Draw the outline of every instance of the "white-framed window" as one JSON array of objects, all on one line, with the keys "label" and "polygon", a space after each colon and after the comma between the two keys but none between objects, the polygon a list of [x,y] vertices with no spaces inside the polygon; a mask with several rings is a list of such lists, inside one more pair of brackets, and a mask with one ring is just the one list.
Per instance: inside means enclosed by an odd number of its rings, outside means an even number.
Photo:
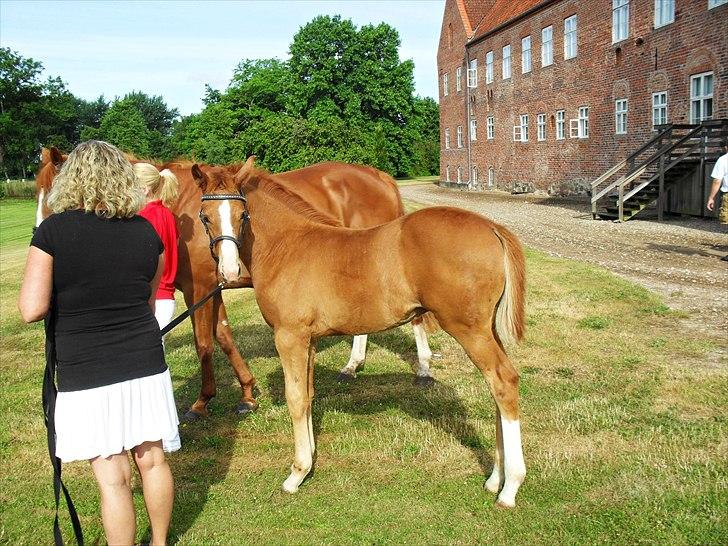
[{"label": "white-framed window", "polygon": [[445,130],[445,149],[450,149],[450,130],[451,129],[447,128]]},{"label": "white-framed window", "polygon": [[667,91],[657,92],[652,94],[652,121],[653,127],[666,124],[668,119],[667,114]]},{"label": "white-framed window", "polygon": [[654,27],[658,28],[674,22],[675,8],[675,0],[655,0],[655,6]]},{"label": "white-framed window", "polygon": [[541,55],[541,63],[542,67],[548,66],[553,63],[553,26],[549,26],[542,29],[541,38],[542,36]]},{"label": "white-framed window", "polygon": [[629,0],[613,0],[612,3],[613,20],[612,37],[612,43],[616,43],[628,38],[629,34]]},{"label": "white-framed window", "polygon": [[488,187],[493,187],[495,183],[495,174],[494,169],[493,167],[489,167],[488,172]]},{"label": "white-framed window", "polygon": [[520,125],[514,125],[513,130],[513,138],[514,142],[528,142],[528,125],[529,123],[528,118],[528,114],[521,114],[519,117]]},{"label": "white-framed window", "polygon": [[469,63],[469,67],[467,73],[467,86],[471,88],[477,87],[477,59],[472,59]]},{"label": "white-framed window", "polygon": [[446,168],[446,182],[450,182],[450,165],[447,165]]},{"label": "white-framed window", "polygon": [[711,9],[718,6],[728,3],[728,0],[708,0],[708,9]]},{"label": "white-framed window", "polygon": [[712,118],[713,102],[713,72],[708,72],[691,76],[690,91],[691,98],[690,119],[690,124],[697,124],[704,120]]},{"label": "white-framed window", "polygon": [[477,120],[475,119],[471,119],[470,122],[470,140],[472,141],[476,141],[477,139]]},{"label": "white-framed window", "polygon": [[457,145],[458,149],[463,147],[462,130],[462,126],[457,126]]},{"label": "white-framed window", "polygon": [[456,92],[461,92],[462,88],[462,76],[462,67],[457,67],[456,72]]},{"label": "white-framed window", "polygon": [[457,179],[456,177],[457,183],[461,183],[462,181],[462,169],[459,165],[457,168]]},{"label": "white-framed window", "polygon": [[522,38],[522,73],[526,73],[530,72],[532,68],[531,45],[531,36],[526,37]]},{"label": "white-framed window", "polygon": [[502,51],[503,55],[502,62],[502,76],[504,80],[511,78],[511,48],[510,44],[503,47]]},{"label": "white-framed window", "polygon": [[494,78],[494,55],[493,51],[486,52],[486,83],[492,83]]},{"label": "white-framed window", "polygon": [[627,99],[617,99],[615,102],[615,134],[627,134],[627,123],[628,101]]},{"label": "white-framed window", "polygon": [[537,115],[537,141],[546,141],[546,113],[541,113]]},{"label": "white-framed window", "polygon": [[471,180],[471,184],[477,184],[478,180],[478,169],[476,165],[473,165],[472,169]]},{"label": "white-framed window", "polygon": [[574,119],[570,119],[570,138],[588,138],[589,134],[589,107],[583,106],[578,109],[578,118]]},{"label": "white-framed window", "polygon": [[555,123],[556,135],[556,140],[561,140],[565,139],[565,110],[558,110],[556,113]]},{"label": "white-framed window", "polygon": [[486,118],[487,124],[486,128],[487,130],[487,139],[489,140],[493,140],[494,138],[494,117],[495,116],[491,115]]},{"label": "white-framed window", "polygon": [[577,16],[576,14],[569,17],[564,20],[564,59],[570,59],[577,56]]},{"label": "white-framed window", "polygon": [[446,72],[442,77],[443,94],[444,96],[448,96],[449,92],[448,85],[448,75]]}]

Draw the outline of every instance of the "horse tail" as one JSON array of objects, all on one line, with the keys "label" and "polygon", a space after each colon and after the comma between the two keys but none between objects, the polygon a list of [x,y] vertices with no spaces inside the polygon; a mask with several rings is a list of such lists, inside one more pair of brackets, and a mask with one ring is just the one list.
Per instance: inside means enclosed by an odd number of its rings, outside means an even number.
[{"label": "horse tail", "polygon": [[503,245],[504,251],[504,262],[505,284],[503,293],[497,305],[495,319],[494,328],[498,338],[504,346],[513,344],[521,340],[525,332],[525,259],[521,244],[515,235],[502,226],[496,225],[493,230]]}]

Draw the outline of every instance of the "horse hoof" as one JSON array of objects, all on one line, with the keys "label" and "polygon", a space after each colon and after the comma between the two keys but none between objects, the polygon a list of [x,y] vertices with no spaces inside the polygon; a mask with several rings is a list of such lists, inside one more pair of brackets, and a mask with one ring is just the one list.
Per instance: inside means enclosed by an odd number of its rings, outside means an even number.
[{"label": "horse hoof", "polygon": [[414,385],[424,388],[430,387],[434,385],[435,381],[431,376],[416,376],[414,380]]},{"label": "horse hoof", "polygon": [[353,381],[356,377],[356,376],[357,375],[344,372],[340,372],[337,376],[337,382],[342,383]]},{"label": "horse hoof", "polygon": [[203,419],[206,417],[200,413],[193,410],[189,410],[182,416],[181,423],[190,423],[198,421]]},{"label": "horse hoof", "polygon": [[515,503],[511,504],[503,501],[499,499],[500,500],[497,500],[495,504],[496,508],[501,509],[505,509],[509,510],[515,508]]},{"label": "horse hoof", "polygon": [[240,402],[237,406],[235,411],[237,415],[241,416],[245,416],[256,411],[259,405],[248,402]]}]

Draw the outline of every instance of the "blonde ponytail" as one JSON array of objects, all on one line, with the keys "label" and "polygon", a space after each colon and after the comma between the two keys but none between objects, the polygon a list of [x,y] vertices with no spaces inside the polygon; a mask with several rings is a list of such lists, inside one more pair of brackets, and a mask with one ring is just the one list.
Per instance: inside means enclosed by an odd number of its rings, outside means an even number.
[{"label": "blonde ponytail", "polygon": [[140,183],[147,191],[148,197],[152,199],[160,199],[165,206],[170,206],[176,199],[178,195],[178,181],[175,175],[168,169],[163,169],[160,173],[154,165],[147,163],[136,163],[134,166],[134,172],[137,179]]}]

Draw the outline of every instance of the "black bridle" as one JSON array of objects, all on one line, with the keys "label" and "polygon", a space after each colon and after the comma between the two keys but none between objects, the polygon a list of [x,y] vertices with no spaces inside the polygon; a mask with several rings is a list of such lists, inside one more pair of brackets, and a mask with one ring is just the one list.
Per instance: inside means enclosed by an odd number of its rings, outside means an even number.
[{"label": "black bridle", "polygon": [[[218,242],[225,240],[235,243],[239,251],[241,247],[241,243],[239,239],[233,236],[227,235],[221,235],[213,237],[209,230],[209,227],[201,208],[199,217],[204,227],[210,241],[209,247],[213,259],[217,262],[219,261],[219,256],[215,254],[214,248]],[[242,201],[244,205],[243,224],[240,232],[242,232],[250,218],[247,206],[247,200],[243,194],[203,194],[200,201],[223,200],[235,200]]]}]

